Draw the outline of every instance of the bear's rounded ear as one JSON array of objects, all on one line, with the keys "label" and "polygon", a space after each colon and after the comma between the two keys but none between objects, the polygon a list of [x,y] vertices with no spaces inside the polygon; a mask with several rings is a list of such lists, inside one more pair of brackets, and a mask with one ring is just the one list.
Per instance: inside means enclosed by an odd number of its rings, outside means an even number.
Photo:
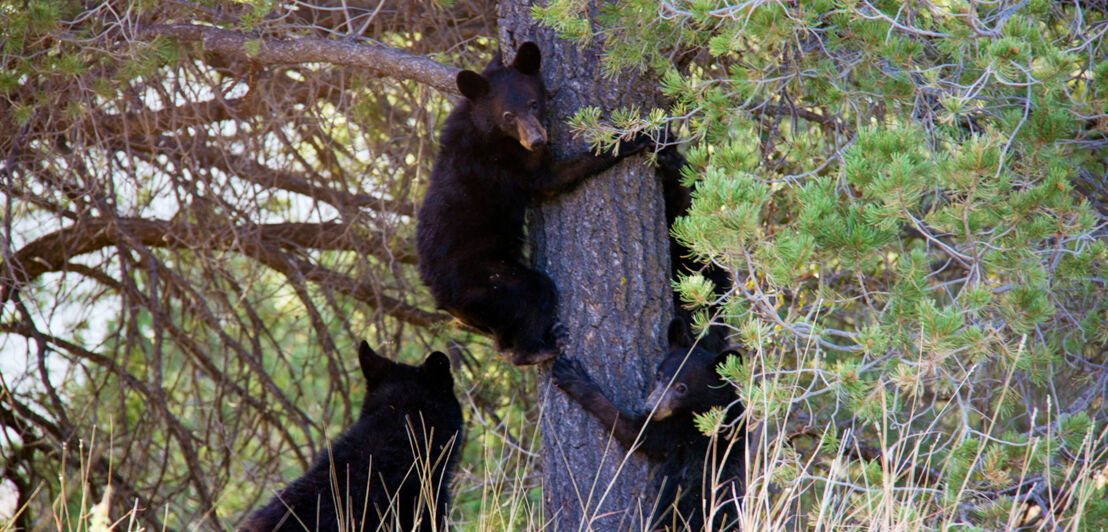
[{"label": "bear's rounded ear", "polygon": [[512,65],[517,70],[526,75],[534,75],[539,72],[541,64],[541,52],[537,44],[528,40],[522,44],[518,50]]},{"label": "bear's rounded ear", "polygon": [[435,351],[429,355],[420,368],[424,376],[433,384],[437,386],[441,386],[446,389],[452,390],[453,382],[449,358],[443,352]]},{"label": "bear's rounded ear", "polygon": [[367,342],[363,340],[359,346],[358,358],[364,377],[372,390],[382,377],[387,369],[393,362],[379,355],[371,348]]},{"label": "bear's rounded ear", "polygon": [[480,74],[469,70],[463,70],[456,75],[456,84],[462,95],[471,100],[476,100],[488,93],[490,88],[489,84],[486,78]]},{"label": "bear's rounded ear", "polygon": [[693,346],[693,340],[689,326],[685,320],[679,317],[674,317],[669,324],[667,337],[670,348],[687,348]]}]

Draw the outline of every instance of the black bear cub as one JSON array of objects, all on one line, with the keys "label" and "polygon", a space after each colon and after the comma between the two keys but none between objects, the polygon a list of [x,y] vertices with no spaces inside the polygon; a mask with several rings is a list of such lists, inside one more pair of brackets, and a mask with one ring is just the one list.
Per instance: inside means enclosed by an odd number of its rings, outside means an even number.
[{"label": "black bear cub", "polygon": [[619,146],[618,156],[584,153],[566,160],[554,160],[547,147],[547,133],[542,124],[546,95],[540,74],[541,54],[537,45],[528,41],[520,47],[512,64],[504,65],[498,53],[481,73],[462,71],[455,80],[464,98],[446,119],[440,134],[440,151],[434,163],[424,201],[418,213],[417,244],[421,277],[439,306],[469,325],[493,334],[500,350],[511,351],[515,365],[534,364],[557,355],[557,290],[551,278],[523,263],[525,210],[540,200],[557,196],[616,163],[620,159],[654,144],[645,134]]},{"label": "black bear cub", "polygon": [[[700,531],[706,526],[705,511],[710,513],[715,531],[736,526],[739,504],[744,493],[745,465],[745,423],[741,416],[743,408],[732,388],[718,374],[716,368],[729,356],[739,354],[733,351],[714,354],[693,345],[688,325],[678,317],[669,326],[669,350],[657,367],[652,391],[642,414],[635,415],[621,410],[609,400],[577,361],[563,357],[553,361],[552,381],[610,430],[613,437],[626,448],[645,454],[649,461],[656,465],[659,494],[648,529]],[[695,427],[694,414],[703,413],[713,407],[727,408],[724,420],[731,427],[712,437],[705,436]]]},{"label": "black bear cub", "polygon": [[[672,228],[676,219],[687,214],[691,207],[692,197],[691,189],[683,185],[681,173],[688,162],[675,146],[669,145],[657,152],[658,173],[663,189],[667,228]],[[676,239],[671,231],[669,236],[672,277],[676,282],[679,275],[698,273],[713,283],[715,296],[719,298],[729,292],[732,285],[729,272],[712,262],[705,263],[695,260],[691,255],[691,250]],[[720,352],[727,348],[727,329],[721,325],[710,325],[704,336],[697,342],[698,346],[710,352]],[[692,314],[682,303],[676,290],[673,295],[674,314],[688,322],[692,322]],[[719,310],[713,306],[712,311]]]},{"label": "black bear cub", "polygon": [[462,412],[453,390],[453,379],[448,358],[442,352],[432,352],[419,367],[395,362],[380,356],[363,340],[358,354],[367,389],[359,419],[318,455],[306,473],[279,492],[267,505],[256,511],[239,530],[246,532],[384,530],[394,531],[445,530],[451,474],[462,444]]}]

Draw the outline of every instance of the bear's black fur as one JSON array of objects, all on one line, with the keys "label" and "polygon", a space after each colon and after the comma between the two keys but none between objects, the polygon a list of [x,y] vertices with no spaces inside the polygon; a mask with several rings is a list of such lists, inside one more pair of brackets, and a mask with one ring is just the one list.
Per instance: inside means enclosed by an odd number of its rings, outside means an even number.
[{"label": "bear's black fur", "polygon": [[391,361],[378,355],[363,340],[359,349],[359,362],[367,383],[367,391],[358,420],[330,444],[329,450],[322,451],[305,474],[280,491],[267,505],[256,511],[239,530],[246,532],[367,530],[412,531],[445,530],[451,474],[462,444],[462,412],[453,390],[453,381],[449,360],[442,352],[432,352],[420,367]]},{"label": "bear's black fur", "polygon": [[[681,173],[687,162],[684,156],[677,150],[676,146],[668,145],[657,153],[657,172],[661,181],[665,202],[667,228],[671,228],[678,217],[686,215],[691,206],[691,189],[683,185]],[[711,262],[705,264],[692,259],[690,250],[673,236],[672,230],[669,235],[672,276],[675,282],[679,275],[700,274],[713,283],[715,296],[721,297],[730,291],[732,285],[730,275],[727,270]],[[710,352],[721,352],[727,348],[727,332],[725,327],[713,324],[696,345]],[[688,323],[692,323],[692,314],[682,303],[676,290],[673,295],[673,306],[675,315]]]},{"label": "bear's black fur", "polygon": [[[552,370],[552,381],[610,430],[613,437],[625,447],[644,454],[657,468],[658,496],[649,529],[702,530],[705,524],[704,508],[715,506],[714,530],[724,530],[735,526],[745,482],[745,422],[741,417],[743,408],[732,388],[718,374],[716,368],[727,356],[739,354],[729,350],[717,355],[693,346],[687,323],[676,317],[669,326],[670,349],[657,367],[653,387],[643,414],[636,415],[620,410],[606,397],[577,360],[564,358],[555,359]],[[727,408],[724,421],[729,426],[713,437],[704,436],[695,426],[694,416],[713,407]]]},{"label": "bear's black fur", "polygon": [[513,351],[512,361],[518,365],[533,364],[557,355],[556,320],[557,288],[549,277],[523,263],[525,211],[529,206],[567,191],[596,174],[613,166],[617,161],[652,144],[651,138],[643,134],[619,147],[618,156],[584,153],[570,159],[554,161],[546,145],[547,135],[542,123],[546,96],[540,73],[541,54],[537,45],[529,42],[522,44],[512,64],[504,66],[498,53],[481,74],[470,71],[459,72],[456,83],[464,98],[446,119],[439,137],[440,147],[418,217],[417,240],[420,273],[439,307],[472,326],[493,334],[500,349]]}]

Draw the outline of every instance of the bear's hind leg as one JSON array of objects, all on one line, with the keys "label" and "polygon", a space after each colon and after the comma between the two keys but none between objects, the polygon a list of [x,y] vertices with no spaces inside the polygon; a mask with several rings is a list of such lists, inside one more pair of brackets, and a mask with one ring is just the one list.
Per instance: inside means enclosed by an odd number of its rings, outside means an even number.
[{"label": "bear's hind leg", "polygon": [[449,311],[471,325],[491,331],[495,337],[498,349],[513,352],[512,362],[517,365],[530,365],[557,356],[558,351],[553,332],[556,321],[555,312],[557,293],[553,282],[543,274],[520,265],[515,265],[499,262],[476,269],[482,272],[481,276],[467,279],[465,293]]},{"label": "bear's hind leg", "polygon": [[520,298],[524,303],[521,309],[519,325],[512,361],[517,366],[537,364],[555,357],[560,354],[557,342],[560,329],[556,316],[557,290],[552,280],[543,273],[527,268],[520,267],[516,274],[519,281],[518,287]]}]

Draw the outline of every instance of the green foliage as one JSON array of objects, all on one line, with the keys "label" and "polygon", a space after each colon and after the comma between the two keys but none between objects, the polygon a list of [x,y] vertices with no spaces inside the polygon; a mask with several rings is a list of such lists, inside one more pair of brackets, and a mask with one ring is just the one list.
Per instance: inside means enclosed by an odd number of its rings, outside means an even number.
[{"label": "green foliage", "polygon": [[571,40],[588,41],[592,34],[592,30],[588,18],[579,16],[587,7],[587,3],[580,0],[568,0],[560,2],[551,2],[544,6],[532,6],[531,13],[533,18],[556,29],[562,38]]},{"label": "green foliage", "polygon": [[711,281],[699,274],[683,275],[675,282],[674,288],[679,294],[683,303],[690,307],[694,308],[698,306],[706,306],[714,300],[714,294],[715,286]]},{"label": "green foliage", "polygon": [[[726,370],[747,400],[751,423],[777,423],[780,412],[804,411],[811,427],[831,427],[811,449],[813,463],[829,463],[857,438],[888,452],[934,457],[934,473],[911,482],[894,480],[921,499],[902,506],[891,493],[876,506],[872,497],[849,496],[843,510],[865,521],[893,512],[926,528],[952,526],[947,517],[972,508],[961,526],[995,529],[1019,525],[1027,494],[1014,496],[1013,486],[1038,479],[1079,484],[1090,494],[1107,452],[1108,407],[1103,403],[1106,325],[1105,209],[1106,183],[1078,187],[1079,176],[1105,176],[1108,87],[1103,10],[1049,2],[949,3],[848,2],[732,3],[705,1],[661,4],[633,1],[610,5],[592,35],[564,34],[583,43],[603,38],[607,70],[648,69],[657,74],[669,117],[622,125],[624,129],[667,127],[682,132],[689,165],[684,178],[695,189],[692,209],[672,230],[696,257],[727,265],[736,275],[736,288],[721,318],[759,348],[742,381],[736,368]],[[1092,529],[1105,526],[1103,510],[1066,495],[1057,524]],[[841,472],[868,487],[890,481],[889,465],[867,458]],[[580,3],[554,0],[542,20],[561,29],[581,17]],[[711,288],[694,275],[676,283],[684,302],[704,306]],[[581,120],[578,131],[602,143],[618,137],[622,126]],[[837,469],[824,470],[832,492]]]}]

